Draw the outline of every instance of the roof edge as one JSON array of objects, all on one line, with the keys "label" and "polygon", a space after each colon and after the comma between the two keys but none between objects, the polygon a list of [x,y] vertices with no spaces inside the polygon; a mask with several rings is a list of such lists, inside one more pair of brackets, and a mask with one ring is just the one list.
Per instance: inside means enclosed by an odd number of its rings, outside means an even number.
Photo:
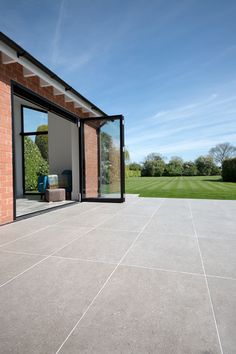
[{"label": "roof edge", "polygon": [[54,80],[61,84],[61,85],[65,87],[65,91],[69,91],[75,95],[80,99],[91,106],[91,109],[100,113],[105,116],[108,115],[82,95],[71,86],[68,84],[57,75],[29,53],[6,35],[2,32],[0,30],[0,40],[12,49],[16,51],[18,57],[23,57],[25,58],[48,75]]}]

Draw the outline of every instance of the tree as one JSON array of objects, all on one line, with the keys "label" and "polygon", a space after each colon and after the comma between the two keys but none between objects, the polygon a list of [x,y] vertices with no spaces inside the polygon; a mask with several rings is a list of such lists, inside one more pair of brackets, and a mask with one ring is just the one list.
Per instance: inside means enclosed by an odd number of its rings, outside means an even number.
[{"label": "tree", "polygon": [[128,166],[129,170],[136,171],[141,171],[141,165],[137,163],[133,162],[134,163],[130,163]]},{"label": "tree", "polygon": [[124,154],[125,160],[126,165],[130,160],[130,156],[129,152],[127,148],[125,148]]},{"label": "tree", "polygon": [[228,159],[223,161],[222,170],[222,178],[224,182],[236,182],[236,158],[231,158],[233,159]]},{"label": "tree", "polygon": [[160,154],[154,153],[150,153],[146,158],[143,164],[141,174],[142,172],[142,176],[162,176],[164,172],[165,168],[165,163],[162,156]]},{"label": "tree", "polygon": [[[43,158],[47,161],[48,161],[48,135],[44,134],[46,135],[42,134],[44,135],[37,135],[35,139],[35,142],[39,149]],[[37,132],[48,131],[48,125],[41,125],[37,127]]]},{"label": "tree", "polygon": [[208,156],[202,156],[198,157],[195,161],[196,166],[198,170],[198,174],[201,175],[211,175],[211,171],[215,168],[214,160],[213,160],[212,156],[206,155]]},{"label": "tree", "polygon": [[170,161],[167,165],[166,167],[167,173],[170,176],[179,176],[183,174],[183,159],[177,156],[173,156]]},{"label": "tree", "polygon": [[193,176],[197,175],[197,173],[198,171],[196,166],[194,162],[190,161],[188,162],[184,162],[183,165],[183,175],[186,176]]},{"label": "tree", "polygon": [[151,153],[147,155],[145,159],[145,161],[164,161],[165,158],[160,154],[158,153]]},{"label": "tree", "polygon": [[220,164],[221,167],[223,162],[226,159],[236,156],[236,147],[227,142],[225,143],[221,143],[210,149],[209,153],[213,158],[216,164]]}]

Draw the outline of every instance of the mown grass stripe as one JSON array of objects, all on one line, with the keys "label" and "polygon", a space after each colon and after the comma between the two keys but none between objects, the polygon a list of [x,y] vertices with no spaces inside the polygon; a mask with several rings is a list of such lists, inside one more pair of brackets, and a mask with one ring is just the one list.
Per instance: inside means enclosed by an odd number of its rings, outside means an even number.
[{"label": "mown grass stripe", "polygon": [[236,183],[226,183],[221,181],[219,176],[197,176],[191,177],[185,176],[183,177],[138,177],[128,178],[126,182],[126,193],[140,194],[141,196],[146,197],[186,198],[215,199],[227,199],[236,200]]}]

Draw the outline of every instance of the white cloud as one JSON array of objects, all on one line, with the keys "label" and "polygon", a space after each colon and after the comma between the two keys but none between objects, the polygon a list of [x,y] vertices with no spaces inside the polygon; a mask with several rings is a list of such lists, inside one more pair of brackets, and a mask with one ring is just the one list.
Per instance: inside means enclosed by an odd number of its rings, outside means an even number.
[{"label": "white cloud", "polygon": [[61,0],[59,8],[59,11],[54,34],[52,40],[52,49],[51,60],[54,65],[57,61],[59,56],[58,50],[58,46],[60,39],[61,33],[61,29],[63,21],[65,0]]}]

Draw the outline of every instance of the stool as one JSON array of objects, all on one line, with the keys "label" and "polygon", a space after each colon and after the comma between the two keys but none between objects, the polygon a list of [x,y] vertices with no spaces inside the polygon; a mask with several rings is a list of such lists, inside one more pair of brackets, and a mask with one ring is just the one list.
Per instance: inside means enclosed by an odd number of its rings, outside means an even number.
[{"label": "stool", "polygon": [[51,202],[65,201],[65,189],[63,188],[57,188],[53,189],[46,189],[45,196],[46,201]]}]

